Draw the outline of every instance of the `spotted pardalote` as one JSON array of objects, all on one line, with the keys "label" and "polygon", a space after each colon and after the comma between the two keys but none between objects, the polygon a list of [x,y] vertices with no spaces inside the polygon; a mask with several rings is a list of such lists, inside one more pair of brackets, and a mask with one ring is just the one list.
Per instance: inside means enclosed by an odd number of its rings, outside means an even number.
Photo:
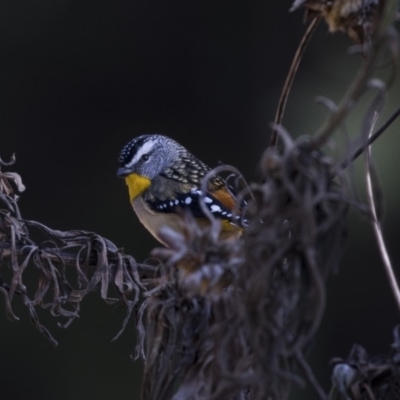
[{"label": "spotted pardalote", "polygon": [[202,193],[202,180],[211,169],[182,146],[171,138],[161,135],[142,135],[132,140],[122,148],[119,158],[119,168],[116,176],[124,178],[128,188],[130,201],[139,219],[154,237],[163,242],[158,234],[161,227],[167,226],[177,231],[182,231],[182,213],[178,213],[178,209],[189,209],[202,227],[209,224],[209,219],[204,215],[200,203],[202,201],[214,217],[221,221],[221,239],[240,236],[242,229],[242,221],[237,212],[238,206],[233,192],[222,177],[215,175],[208,180],[206,193]]}]

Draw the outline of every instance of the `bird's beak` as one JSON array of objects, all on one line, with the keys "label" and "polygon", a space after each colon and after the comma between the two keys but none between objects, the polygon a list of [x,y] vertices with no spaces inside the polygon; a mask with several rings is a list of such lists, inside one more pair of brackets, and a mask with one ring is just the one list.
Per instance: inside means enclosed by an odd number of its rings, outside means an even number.
[{"label": "bird's beak", "polygon": [[128,168],[120,167],[117,172],[117,177],[125,178],[125,181],[128,187],[130,199],[131,203],[151,185],[151,180],[146,177],[131,172]]},{"label": "bird's beak", "polygon": [[116,177],[117,176],[119,178],[124,178],[132,172],[129,168],[124,167],[120,167],[117,171]]}]

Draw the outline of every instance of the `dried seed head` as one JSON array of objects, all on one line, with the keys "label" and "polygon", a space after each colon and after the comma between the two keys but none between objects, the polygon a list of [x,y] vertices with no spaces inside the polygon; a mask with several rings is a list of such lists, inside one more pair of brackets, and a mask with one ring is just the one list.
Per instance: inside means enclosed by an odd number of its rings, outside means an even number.
[{"label": "dried seed head", "polygon": [[313,16],[319,16],[323,17],[328,25],[331,32],[341,31],[347,33],[355,43],[364,44],[369,42],[375,29],[382,7],[382,1],[376,0],[296,0],[291,9],[291,12],[301,7],[306,7],[306,17]]}]

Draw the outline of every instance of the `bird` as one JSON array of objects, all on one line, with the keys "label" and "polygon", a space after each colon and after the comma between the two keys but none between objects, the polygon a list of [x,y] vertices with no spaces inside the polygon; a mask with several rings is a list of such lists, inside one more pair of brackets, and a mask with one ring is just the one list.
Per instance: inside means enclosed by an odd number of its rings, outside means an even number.
[{"label": "bird", "polygon": [[202,180],[212,169],[197,158],[184,147],[170,137],[158,134],[144,134],[133,139],[122,148],[118,159],[119,165],[117,172],[117,177],[124,178],[128,189],[130,202],[139,220],[150,233],[160,242],[165,245],[159,233],[160,229],[165,226],[182,233],[183,227],[183,213],[179,210],[190,210],[200,226],[206,226],[211,223],[201,208],[201,201],[215,218],[221,222],[220,241],[240,237],[243,230],[243,221],[240,213],[243,207],[244,199],[238,204],[234,191],[220,175],[213,175],[208,180],[205,193],[202,193]]}]

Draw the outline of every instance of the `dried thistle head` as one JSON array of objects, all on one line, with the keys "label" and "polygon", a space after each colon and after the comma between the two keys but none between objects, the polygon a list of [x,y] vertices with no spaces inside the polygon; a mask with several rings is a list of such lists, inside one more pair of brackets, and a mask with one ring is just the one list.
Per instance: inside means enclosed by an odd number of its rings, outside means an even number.
[{"label": "dried thistle head", "polygon": [[364,44],[369,42],[376,27],[382,8],[382,0],[296,0],[291,9],[292,12],[300,7],[306,7],[306,17],[313,16],[319,16],[323,17],[328,25],[331,32],[341,31],[347,33],[354,42],[358,44]]},{"label": "dried thistle head", "polygon": [[158,248],[152,253],[157,257],[161,258],[171,269],[179,273],[179,284],[183,290],[193,295],[203,295],[207,292],[213,292],[218,293],[221,288],[228,286],[231,281],[233,268],[239,261],[238,252],[241,247],[237,239],[220,240],[220,225],[218,220],[213,221],[214,223],[208,227],[204,228],[200,227],[194,218],[191,213],[186,212],[183,216],[182,232],[180,233],[166,227],[163,228],[160,233],[168,248]]},{"label": "dried thistle head", "polygon": [[366,398],[373,399],[395,399],[399,398],[400,373],[399,366],[400,352],[399,354],[400,344],[399,337],[400,329],[400,324],[393,329],[394,342],[389,353],[371,357],[361,345],[354,344],[347,358],[343,359],[338,357],[331,360],[331,364],[334,365],[332,373],[332,388],[331,393],[334,393],[342,398],[362,399]]}]

